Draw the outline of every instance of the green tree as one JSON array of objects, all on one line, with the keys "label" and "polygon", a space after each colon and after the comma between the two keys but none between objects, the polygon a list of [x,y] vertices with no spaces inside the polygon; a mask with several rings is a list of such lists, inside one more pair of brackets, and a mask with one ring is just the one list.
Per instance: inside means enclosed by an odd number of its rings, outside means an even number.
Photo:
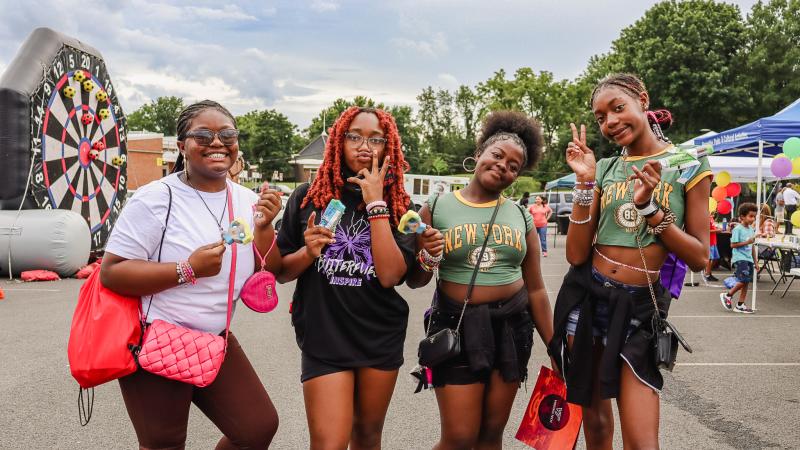
[{"label": "green tree", "polygon": [[774,114],[800,96],[800,0],[772,0],[765,3],[759,2],[754,5],[747,19],[743,57],[743,63],[739,66],[741,70],[741,78],[747,87],[748,98],[752,100],[752,105],[745,117],[741,117],[742,122]]},{"label": "green tree", "polygon": [[128,128],[134,130],[148,131],[162,133],[166,136],[175,136],[177,133],[177,120],[180,112],[185,106],[182,98],[173,96],[159,97],[149,103],[142,106],[131,114],[126,115]]},{"label": "green tree", "polygon": [[336,99],[331,106],[323,109],[318,116],[314,118],[305,133],[309,141],[317,138],[323,131],[327,133],[329,129],[340,115],[348,108],[352,106],[367,107],[373,108],[386,109],[384,103],[379,103],[370,98],[362,96],[357,96],[352,100],[348,100],[341,98]]},{"label": "green tree", "polygon": [[634,24],[624,29],[612,47],[621,69],[638,74],[645,82],[651,97],[651,108],[666,107],[671,110],[676,120],[670,135],[676,140],[692,137],[702,128],[723,129],[738,123],[739,111],[746,106],[747,91],[736,78],[735,63],[744,43],[744,22],[737,6],[708,0],[693,0],[683,1],[669,0],[657,4],[651,8]]},{"label": "green tree", "polygon": [[301,143],[296,135],[297,127],[289,121],[287,117],[274,110],[255,110],[237,118],[238,127],[241,131],[240,140],[240,146],[245,158],[251,163],[257,163],[263,176],[269,178],[274,171],[288,173],[290,168],[289,163],[290,158]]}]

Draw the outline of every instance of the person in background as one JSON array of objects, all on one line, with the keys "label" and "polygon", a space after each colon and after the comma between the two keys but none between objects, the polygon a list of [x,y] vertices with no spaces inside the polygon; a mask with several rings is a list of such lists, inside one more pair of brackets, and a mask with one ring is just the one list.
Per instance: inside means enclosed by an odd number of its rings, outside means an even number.
[{"label": "person in background", "polygon": [[547,257],[547,246],[546,242],[547,226],[549,219],[552,214],[552,210],[547,203],[546,198],[542,196],[536,196],[534,204],[528,207],[528,209],[533,218],[534,225],[536,228],[540,243],[543,257]]},{"label": "person in background", "polygon": [[779,232],[779,228],[781,223],[783,223],[785,216],[785,207],[783,193],[784,187],[781,187],[779,183],[776,189],[775,203],[776,205],[775,210],[776,232]]},{"label": "person in background", "polygon": [[[731,238],[732,258],[732,264],[734,268],[734,276],[737,282],[731,290],[720,294],[721,303],[725,309],[740,313],[751,314],[755,312],[746,306],[745,302],[749,285],[752,281],[753,277],[755,251],[753,246],[754,240],[762,235],[755,232],[753,225],[756,219],[757,208],[755,204],[747,202],[740,205],[738,210],[739,224],[732,232]],[[736,307],[732,305],[732,297],[737,292],[741,293]]]},{"label": "person in background", "polygon": [[705,281],[719,281],[719,279],[713,276],[712,271],[715,264],[719,259],[720,255],[717,246],[717,231],[718,231],[713,212],[709,214],[710,221],[709,251],[709,260],[707,265],[703,274]]},{"label": "person in background", "polygon": [[791,216],[797,209],[798,200],[800,200],[800,194],[794,190],[794,187],[792,183],[788,183],[786,187],[782,192],[785,209],[784,215],[785,219],[785,234],[789,235],[793,234],[793,226],[791,220]]},{"label": "person in background", "polygon": [[766,237],[770,238],[775,236],[776,232],[776,226],[771,214],[771,208],[766,203],[762,204],[760,216],[759,228],[759,233]]},{"label": "person in background", "polygon": [[530,197],[530,192],[524,192],[522,196],[519,201],[519,205],[526,207],[528,206]]}]

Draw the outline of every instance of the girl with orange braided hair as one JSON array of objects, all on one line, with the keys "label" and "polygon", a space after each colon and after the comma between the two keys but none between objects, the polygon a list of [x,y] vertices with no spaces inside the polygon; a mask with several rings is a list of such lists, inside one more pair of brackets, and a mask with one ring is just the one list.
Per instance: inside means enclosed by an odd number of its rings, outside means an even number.
[{"label": "girl with orange braided hair", "polygon": [[[408,268],[414,264],[415,237],[396,232],[396,224],[410,206],[410,198],[404,189],[402,178],[405,164],[395,120],[383,110],[351,107],[340,116],[329,131],[323,162],[313,183],[298,187],[287,202],[278,241],[284,267],[278,277],[280,283],[298,279],[293,299],[292,320],[301,352],[301,376],[312,448],[380,448],[382,427],[403,358],[403,345],[407,326],[408,306],[394,288],[404,281]],[[334,198],[346,206],[345,214],[333,230],[317,225],[316,218]]]}]

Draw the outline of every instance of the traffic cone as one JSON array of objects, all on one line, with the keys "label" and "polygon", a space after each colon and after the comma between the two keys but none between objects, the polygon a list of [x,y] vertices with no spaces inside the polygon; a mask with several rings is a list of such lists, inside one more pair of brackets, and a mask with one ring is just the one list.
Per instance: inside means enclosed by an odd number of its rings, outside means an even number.
[{"label": "traffic cone", "polygon": [[5,297],[4,292],[1,287],[0,290],[0,300],[4,299]]}]

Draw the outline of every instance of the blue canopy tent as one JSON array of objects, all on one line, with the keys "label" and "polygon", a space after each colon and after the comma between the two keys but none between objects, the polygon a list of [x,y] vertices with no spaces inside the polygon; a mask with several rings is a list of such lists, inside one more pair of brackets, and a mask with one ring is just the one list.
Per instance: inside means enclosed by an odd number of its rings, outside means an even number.
[{"label": "blue canopy tent", "polygon": [[[758,157],[757,176],[757,190],[756,197],[759,217],[762,200],[763,164],[764,155],[773,156],[782,152],[782,145],[785,140],[791,137],[800,137],[800,98],[787,107],[771,116],[759,119],[751,123],[706,137],[695,138],[695,144],[712,144],[715,150],[714,155],[753,157]],[[753,309],[756,309],[757,285],[757,277],[753,278]]]},{"label": "blue canopy tent", "polygon": [[574,173],[571,173],[567,175],[562,177],[555,180],[548,181],[545,185],[545,190],[548,191],[553,189],[566,188],[570,188],[574,187],[576,177]]}]

